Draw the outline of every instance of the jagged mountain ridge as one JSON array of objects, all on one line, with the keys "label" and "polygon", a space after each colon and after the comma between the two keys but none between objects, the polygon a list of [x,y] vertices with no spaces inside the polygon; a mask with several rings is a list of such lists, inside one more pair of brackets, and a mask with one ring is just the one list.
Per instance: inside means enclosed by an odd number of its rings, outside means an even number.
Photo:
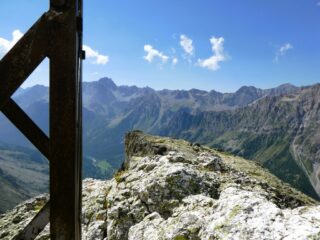
[{"label": "jagged mountain ridge", "polygon": [[[184,114],[195,116],[199,116],[204,113],[211,112],[221,116],[229,116],[227,111],[234,111],[264,99],[269,99],[268,96],[277,96],[292,93],[299,93],[302,89],[289,84],[285,84],[273,89],[264,90],[251,87],[243,87],[234,93],[221,93],[214,91],[205,91],[194,89],[188,90],[165,90],[157,91],[150,88],[139,88],[135,86],[117,86],[110,78],[104,78],[96,82],[83,83],[84,123],[84,152],[85,158],[84,165],[86,177],[105,178],[111,176],[114,170],[121,166],[123,155],[123,136],[128,130],[139,129],[151,133],[181,137],[191,140],[198,140],[204,143],[211,143],[217,132],[224,134],[223,128],[215,132],[210,140],[205,133],[202,139],[191,131],[186,135],[187,129],[178,134],[174,131],[182,128],[170,129],[170,125],[175,127],[174,121]],[[15,96],[15,100],[44,130],[48,133],[48,88],[41,86],[36,86],[21,91]],[[291,177],[295,176],[295,182],[302,183],[295,186],[316,197],[309,182],[292,158],[288,165],[284,164],[283,167],[290,167],[291,174],[286,171],[283,179],[290,182]],[[0,140],[25,146],[29,144],[13,127],[0,117]],[[188,118],[179,120],[179,124],[185,124]],[[238,118],[226,120],[234,122]],[[241,154],[249,158],[253,156]],[[272,166],[266,166],[273,171]],[[273,169],[277,170],[278,165]]]},{"label": "jagged mountain ridge", "polygon": [[[86,140],[85,153],[91,157],[98,157],[98,160],[104,160],[105,156],[105,152],[97,154],[95,148],[97,143],[96,138],[103,144],[104,140],[98,137],[105,128],[119,128],[123,121],[129,122],[125,130],[129,130],[138,127],[151,132],[158,132],[172,117],[178,111],[194,113],[205,111],[221,110],[232,109],[246,105],[264,96],[291,92],[300,89],[290,84],[285,84],[273,89],[263,90],[252,87],[243,87],[234,93],[221,93],[214,91],[209,92],[193,89],[188,91],[182,90],[166,90],[156,91],[150,88],[139,88],[135,86],[116,86],[112,80],[108,78],[103,78],[96,82],[84,82],[83,87],[84,119],[84,137]],[[17,92],[14,99],[32,118],[47,134],[48,132],[48,87],[38,85]],[[26,146],[30,146],[30,144],[0,113],[0,140],[12,144]],[[108,161],[114,163],[119,161],[119,156]],[[128,116],[136,120],[134,121],[127,121]],[[123,136],[123,130],[118,135]],[[122,149],[118,148],[120,155]],[[141,114],[143,110],[146,115]],[[147,122],[144,118],[149,118]]]},{"label": "jagged mountain ridge", "polygon": [[[303,184],[307,184],[303,179],[299,177],[299,169],[302,169],[309,178],[316,192],[320,193],[320,179],[319,175],[320,155],[320,138],[319,134],[320,114],[320,84],[305,88],[298,92],[279,96],[268,96],[243,108],[240,108],[233,111],[215,112],[204,112],[197,114],[192,114],[185,112],[178,113],[171,120],[167,127],[162,129],[162,134],[179,137],[208,144],[208,145],[226,150],[250,159],[257,159],[279,177],[294,184],[298,188],[303,188]],[[298,177],[295,183],[294,177]]]},{"label": "jagged mountain ridge", "polygon": [[[99,239],[116,240],[120,239],[139,240],[147,240],[224,239],[318,239],[320,235],[320,226],[319,203],[285,184],[254,162],[250,161],[181,140],[152,136],[135,131],[128,134],[125,141],[126,151],[126,160],[124,166],[111,180],[105,181],[89,179],[84,180],[83,189],[82,234],[83,239],[94,240]],[[42,195],[21,204],[14,209],[0,216],[0,238],[5,240],[13,238],[35,215],[48,200],[48,195]],[[49,239],[49,226],[47,226],[37,239]]]},{"label": "jagged mountain ridge", "polygon": [[133,100],[148,97],[153,97],[161,101],[164,110],[170,109],[173,111],[177,110],[181,108],[191,112],[214,111],[219,111],[232,109],[245,106],[260,98],[267,96],[273,96],[297,91],[299,88],[289,84],[284,84],[275,88],[264,90],[250,86],[244,86],[234,93],[222,93],[212,90],[210,92],[196,89],[186,90],[168,90],[166,89],[158,91],[152,89],[148,87],[143,88],[139,88],[135,86],[117,86],[110,78],[103,78],[96,82],[90,82],[84,83],[83,87],[84,107],[89,110],[105,116],[116,116],[122,108],[124,110],[132,109]]}]

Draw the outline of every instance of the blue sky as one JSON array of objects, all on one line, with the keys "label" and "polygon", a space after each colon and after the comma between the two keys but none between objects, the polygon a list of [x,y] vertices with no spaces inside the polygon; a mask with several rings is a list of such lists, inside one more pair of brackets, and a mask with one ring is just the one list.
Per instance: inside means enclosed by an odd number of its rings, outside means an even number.
[{"label": "blue sky", "polygon": [[[320,0],[232,0],[170,0],[155,1],[141,0],[137,1],[125,0],[84,0],[84,41],[88,57],[84,64],[84,81],[93,81],[105,76],[111,77],[117,84],[148,86],[158,89],[184,89],[197,88],[207,90],[213,89],[224,92],[232,92],[244,85],[251,85],[262,88],[268,88],[289,82],[296,85],[307,85],[319,82],[320,70]],[[2,56],[12,41],[13,30],[18,39],[20,32],[24,33],[41,14],[48,9],[48,0],[8,0],[0,2],[0,56]],[[48,66],[47,62],[37,69],[24,86],[30,86],[37,83],[48,84]]]}]

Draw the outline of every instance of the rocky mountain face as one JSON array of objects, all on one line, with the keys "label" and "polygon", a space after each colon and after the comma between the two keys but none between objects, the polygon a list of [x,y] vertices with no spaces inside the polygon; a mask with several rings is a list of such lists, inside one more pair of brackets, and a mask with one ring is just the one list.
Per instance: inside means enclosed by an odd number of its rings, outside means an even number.
[{"label": "rocky mountain face", "polygon": [[[162,129],[162,134],[179,137],[202,143],[231,152],[249,159],[256,159],[264,166],[282,179],[291,183],[299,189],[308,189],[308,180],[310,181],[315,191],[320,194],[320,178],[319,174],[320,170],[320,136],[319,132],[320,126],[320,84],[315,86],[304,88],[297,92],[278,96],[268,96],[253,103],[245,107],[231,111],[217,112],[204,112],[197,114],[192,114],[184,112],[175,115],[171,120],[167,127]],[[309,178],[305,179],[301,173],[301,168]],[[308,193],[313,194],[311,189]]]},{"label": "rocky mountain face", "polygon": [[[290,183],[313,197],[317,197],[316,192],[320,193],[317,186],[317,162],[315,156],[319,150],[320,142],[316,134],[310,135],[306,130],[298,134],[297,130],[308,121],[310,126],[314,126],[315,134],[319,115],[316,108],[319,95],[317,91],[319,85],[303,88],[298,88],[289,84],[285,84],[273,89],[264,90],[251,87],[243,87],[234,93],[221,93],[213,91],[207,92],[194,89],[187,91],[173,91],[169,90],[155,91],[149,88],[123,87],[118,87],[105,78],[96,83],[100,88],[94,88],[105,93],[112,89],[107,95],[114,96],[108,101],[110,105],[106,106],[104,100],[91,106],[100,106],[99,109],[112,109],[113,116],[107,121],[100,115],[100,123],[94,123],[93,129],[96,129],[93,134],[87,136],[88,140],[85,151],[99,159],[103,159],[107,154],[114,156],[107,160],[115,167],[122,155],[123,143],[123,136],[127,130],[140,129],[150,133],[177,137],[199,142],[235,153],[250,159],[256,159],[282,179]],[[312,137],[313,155],[306,151],[309,147],[302,144],[303,139],[308,139]],[[104,90],[100,82],[108,82],[108,90]],[[84,90],[86,96],[96,96],[91,91]],[[96,111],[86,104],[85,106],[92,114]],[[299,135],[300,142],[293,143],[293,139]],[[298,145],[302,149],[298,154],[296,150]],[[302,150],[306,154],[301,158]],[[305,169],[304,165],[308,165],[308,170]],[[87,84],[92,87],[91,83]]]},{"label": "rocky mountain face", "polygon": [[[111,180],[106,181],[87,179],[83,181],[83,206],[82,219],[83,239],[94,240],[100,239],[117,240],[121,239],[144,240],[226,239],[320,239],[320,207],[319,203],[284,183],[254,162],[182,140],[146,135],[141,132],[135,131],[127,134],[125,142],[126,150],[126,159],[122,167]],[[28,223],[48,200],[48,195],[42,195],[21,204],[12,210],[0,215],[0,238],[5,240],[13,237]],[[48,225],[37,239],[49,239],[49,226]]]},{"label": "rocky mountain face", "polygon": [[[276,88],[264,90],[252,87],[243,87],[234,93],[220,93],[213,90],[209,92],[193,89],[188,91],[182,90],[166,90],[156,91],[150,88],[140,88],[133,86],[117,86],[110,78],[104,78],[98,81],[83,84],[84,150],[84,176],[103,179],[110,178],[113,174],[122,164],[124,143],[124,135],[128,130],[139,129],[149,133],[172,136],[198,142],[233,152],[250,159],[258,160],[275,174],[311,196],[318,197],[313,188],[318,189],[317,184],[317,163],[314,159],[319,149],[319,140],[315,134],[308,134],[302,127],[300,136],[292,144],[296,126],[301,127],[308,118],[310,127],[314,123],[313,132],[317,132],[317,115],[314,111],[312,116],[302,118],[310,110],[309,106],[296,108],[298,98],[289,96],[299,96],[309,88],[299,88],[286,83]],[[41,86],[34,87],[17,91],[14,99],[47,134],[48,132],[48,88]],[[30,147],[30,143],[0,114],[0,141],[12,144]],[[306,102],[318,97],[316,93],[304,96]],[[285,95],[292,100],[276,105]],[[292,125],[292,116],[299,120],[299,124]],[[307,149],[311,146],[305,139],[312,143],[313,155]],[[269,125],[262,129],[267,120]],[[301,163],[302,162],[306,165],[306,170]],[[271,121],[276,118],[280,121]],[[314,188],[310,185],[313,181]]]},{"label": "rocky mountain face", "polygon": [[163,130],[170,126],[173,119],[181,114],[186,113],[193,115],[208,111],[220,112],[240,108],[267,96],[278,96],[279,94],[296,92],[300,89],[289,84],[283,85],[273,89],[263,90],[252,87],[243,87],[234,93],[221,93],[214,91],[209,92],[193,89],[188,91],[182,90],[168,90],[156,91],[150,88],[142,88],[123,86],[116,86],[111,80],[106,78],[96,82],[84,84],[84,113],[85,155],[92,156],[99,161],[107,160],[115,169],[120,166],[123,153],[123,137],[126,131],[137,129],[156,134],[164,134]]}]

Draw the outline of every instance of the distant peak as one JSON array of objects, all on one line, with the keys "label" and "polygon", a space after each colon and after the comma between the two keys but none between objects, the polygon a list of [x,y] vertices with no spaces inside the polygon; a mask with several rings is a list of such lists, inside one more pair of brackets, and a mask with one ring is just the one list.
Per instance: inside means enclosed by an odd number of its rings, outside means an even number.
[{"label": "distant peak", "polygon": [[285,83],[280,85],[279,84],[278,88],[290,88],[288,87],[292,88],[296,88],[296,86],[290,83]]},{"label": "distant peak", "polygon": [[40,84],[36,84],[30,87],[25,88],[24,90],[37,89],[45,89],[49,87]]},{"label": "distant peak", "polygon": [[250,91],[255,90],[253,91],[257,90],[257,88],[253,86],[243,86],[237,90],[236,93],[248,91]]},{"label": "distant peak", "polygon": [[30,92],[34,93],[36,92],[41,93],[46,92],[49,88],[48,86],[40,85],[41,84],[36,84],[36,85],[29,87],[26,88],[21,90],[21,93],[25,93]]},{"label": "distant peak", "polygon": [[32,87],[35,88],[44,89],[48,87],[43,85],[37,84]]},{"label": "distant peak", "polygon": [[193,88],[189,90],[191,91],[190,92],[194,94],[204,94],[208,92],[206,91]]},{"label": "distant peak", "polygon": [[98,80],[98,82],[104,86],[114,88],[118,87],[117,86],[113,81],[111,78],[105,77]]}]

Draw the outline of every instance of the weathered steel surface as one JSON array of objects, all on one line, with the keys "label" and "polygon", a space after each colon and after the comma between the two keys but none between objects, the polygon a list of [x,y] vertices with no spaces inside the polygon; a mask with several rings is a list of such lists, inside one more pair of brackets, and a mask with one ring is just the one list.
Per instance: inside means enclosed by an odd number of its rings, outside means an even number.
[{"label": "weathered steel surface", "polygon": [[[64,10],[60,20],[52,23],[50,30],[54,40],[48,53],[50,61],[50,190],[51,212],[50,216],[51,236],[54,239],[81,239],[80,205],[81,189],[81,125],[81,117],[79,113],[81,108],[80,99],[80,94],[81,90],[80,86],[79,75],[80,60],[79,56],[81,48],[77,23],[79,15],[81,11],[78,7],[80,1],[74,0],[66,0],[63,6]],[[53,8],[56,1],[53,1],[52,10],[60,11],[61,5],[57,9]]]},{"label": "weathered steel surface", "polygon": [[50,208],[50,203],[48,202],[39,212],[31,221],[25,228],[25,229],[12,239],[15,240],[28,240],[35,239],[38,235],[45,227],[49,222]]},{"label": "weathered steel surface", "polygon": [[43,60],[46,56],[47,45],[48,41],[47,42],[48,34],[47,36],[48,17],[45,13],[28,31],[8,53],[1,59],[0,64],[0,110],[3,107],[12,95],[17,89],[28,77],[33,71]]},{"label": "weathered steel surface", "polygon": [[28,138],[33,145],[37,147],[40,152],[48,159],[49,159],[49,138],[32,120],[12,99],[9,99],[9,100],[6,104],[2,109],[3,114],[24,134],[24,136]]},{"label": "weathered steel surface", "polygon": [[[50,239],[61,239],[66,240],[81,239],[81,173],[82,151],[82,129],[81,70],[83,53],[82,48],[82,0],[50,0],[50,10],[44,14],[28,31],[0,62],[0,109],[16,126],[50,161]],[[42,61],[46,56],[50,59],[50,140],[10,97]],[[34,239],[48,222],[49,214],[49,204],[47,204],[25,229],[15,239]]]}]

